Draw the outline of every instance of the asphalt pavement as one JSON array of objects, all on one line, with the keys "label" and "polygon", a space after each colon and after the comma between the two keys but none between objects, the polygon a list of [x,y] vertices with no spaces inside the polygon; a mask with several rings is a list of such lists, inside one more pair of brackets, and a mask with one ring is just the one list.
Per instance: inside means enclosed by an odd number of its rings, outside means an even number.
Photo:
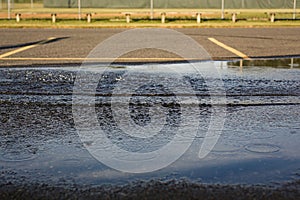
[{"label": "asphalt pavement", "polygon": [[[115,29],[103,28],[101,29],[0,29],[0,66],[27,66],[32,65],[41,66],[45,64],[53,64],[58,65],[67,63],[74,64],[81,64],[84,60],[95,47],[111,37],[128,29]],[[187,28],[185,29],[175,29],[178,31],[190,37],[200,44],[209,54],[213,60],[221,60],[242,59],[244,54],[248,59],[261,58],[284,57],[300,57],[300,28]],[[132,58],[124,61],[146,62],[155,60],[154,58],[159,58],[155,61],[171,61],[179,57],[169,52],[163,52],[159,50],[149,49],[144,48],[138,51],[134,51],[122,57]],[[177,48],[182,48],[179,44]],[[148,60],[144,58],[152,58]]]}]

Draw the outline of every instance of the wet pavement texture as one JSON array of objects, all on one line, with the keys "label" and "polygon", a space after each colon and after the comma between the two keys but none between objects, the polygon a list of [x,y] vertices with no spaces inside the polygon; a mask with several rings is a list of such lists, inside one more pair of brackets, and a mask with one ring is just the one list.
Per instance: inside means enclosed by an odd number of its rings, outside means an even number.
[{"label": "wet pavement texture", "polygon": [[[137,185],[155,185],[163,183],[167,185],[175,181],[179,185],[207,184],[236,185],[264,185],[268,187],[282,187],[285,183],[299,180],[300,168],[299,146],[300,136],[300,120],[299,116],[300,106],[300,82],[299,59],[295,58],[291,67],[289,59],[285,61],[279,60],[272,61],[272,66],[268,66],[267,61],[245,61],[242,68],[239,62],[202,62],[195,65],[185,63],[160,65],[156,64],[132,65],[96,66],[105,70],[100,73],[93,67],[86,69],[68,67],[18,68],[0,68],[0,124],[0,169],[1,179],[0,184],[12,189],[21,185],[46,184],[53,186],[63,186],[71,189],[100,186],[105,190],[106,184],[111,184],[116,188],[128,184],[121,191],[126,189],[132,183],[132,189]],[[75,108],[84,113],[94,100],[97,121],[90,123],[92,132],[96,122],[113,144],[126,151],[143,153],[155,151],[172,141],[181,126],[185,126],[185,131],[193,131],[194,112],[197,116],[197,132],[190,147],[180,158],[170,165],[157,171],[139,174],[120,172],[101,163],[89,153],[88,148],[94,141],[85,141],[78,133],[76,122],[87,120],[73,114]],[[124,104],[128,110],[129,118],[140,127],[146,127],[153,122],[159,122],[161,115],[153,112],[150,108],[160,105],[162,114],[166,115],[165,120],[156,134],[150,134],[143,137],[129,135],[122,130],[123,122],[114,112],[123,112]],[[221,135],[213,149],[205,158],[199,159],[198,152],[208,130],[216,108],[225,108],[226,115]],[[86,89],[94,87],[90,82],[89,75],[101,78],[93,94],[83,90],[83,94],[74,94],[75,83],[78,79],[78,72],[86,74],[81,80]],[[200,69],[215,67],[219,74],[206,77]],[[182,109],[186,108],[191,111],[190,124],[183,123]],[[209,88],[221,77],[224,94],[220,88]],[[78,95],[82,98],[80,104],[74,106],[73,95]],[[192,88],[193,93],[185,92],[185,84]],[[217,100],[225,95],[226,103]],[[293,192],[299,192],[299,182]],[[182,137],[182,143],[191,138]],[[193,73],[195,69],[202,73],[197,74]],[[138,82],[139,86],[131,85]],[[176,69],[174,74],[170,69]],[[135,90],[125,90],[131,87]],[[178,101],[183,96],[184,101]],[[151,180],[163,182],[151,182]]]}]

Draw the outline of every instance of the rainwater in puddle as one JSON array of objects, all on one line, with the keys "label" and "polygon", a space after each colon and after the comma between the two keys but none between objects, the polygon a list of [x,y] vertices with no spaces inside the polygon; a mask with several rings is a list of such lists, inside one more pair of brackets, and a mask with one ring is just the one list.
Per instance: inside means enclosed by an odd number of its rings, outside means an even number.
[{"label": "rainwater in puddle", "polygon": [[[138,180],[147,180],[156,179],[161,180],[184,179],[205,183],[240,184],[265,184],[269,185],[299,179],[300,169],[300,98],[300,71],[299,67],[300,59],[296,59],[224,62],[206,62],[198,63],[190,70],[191,64],[157,64],[129,65],[109,67],[100,75],[93,68],[83,73],[102,76],[92,95],[82,87],[82,93],[76,95],[82,99],[74,105],[74,88],[79,68],[0,68],[0,124],[0,162],[1,182],[95,185],[107,183],[120,184]],[[78,132],[78,123],[82,121],[90,124],[87,133],[93,134],[94,129],[101,129],[112,144],[125,151],[144,154],[144,163],[151,162],[152,157],[147,153],[159,150],[176,138],[176,134],[182,130],[184,135],[179,142],[192,141],[188,149],[173,163],[155,171],[144,173],[129,173],[116,170],[101,162],[102,157],[96,157],[90,153],[89,146],[101,144],[101,141],[86,140]],[[208,155],[199,159],[199,152],[212,122],[213,115],[219,115],[214,109],[222,108],[224,123],[218,131],[220,136]],[[216,67],[219,74],[208,78],[194,72],[195,68]],[[226,96],[219,93],[220,89],[207,87],[214,84],[217,79],[221,80]],[[112,156],[119,161],[125,160],[129,162],[132,158],[122,154]],[[130,134],[132,128],[125,119],[130,119],[135,127],[143,127]],[[88,81],[85,76],[82,80],[87,89],[94,86]],[[87,115],[92,109],[96,116],[93,122]],[[115,150],[108,147],[105,159]],[[192,92],[185,90],[184,84],[188,85]],[[225,98],[226,102],[219,102],[217,98]],[[197,130],[195,135],[184,133]],[[168,69],[176,69],[176,76]],[[151,109],[159,105],[160,110]],[[177,80],[179,72],[182,81]],[[168,152],[171,158],[175,152]],[[173,90],[182,86],[182,90]],[[124,113],[129,116],[123,118]],[[185,120],[182,114],[186,114]],[[137,157],[133,162],[141,158]],[[182,97],[183,101],[178,101]],[[129,72],[130,76],[125,75]]]}]

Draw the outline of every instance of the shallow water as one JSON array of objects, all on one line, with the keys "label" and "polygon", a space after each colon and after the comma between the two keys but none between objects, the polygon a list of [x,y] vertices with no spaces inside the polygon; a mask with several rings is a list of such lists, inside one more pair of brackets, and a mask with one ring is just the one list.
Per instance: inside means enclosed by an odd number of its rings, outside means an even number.
[{"label": "shallow water", "polygon": [[[0,160],[1,182],[28,183],[75,184],[94,185],[106,183],[118,184],[138,180],[160,179],[164,180],[177,179],[187,179],[206,183],[243,184],[264,184],[271,185],[299,178],[300,170],[300,122],[299,114],[300,108],[300,70],[295,59],[292,67],[284,66],[282,60],[277,67],[258,66],[258,62],[254,62],[257,66],[239,66],[240,62],[208,62],[189,64],[152,64],[108,67],[102,66],[85,66],[81,69],[75,68],[0,68],[0,124]],[[105,165],[92,156],[88,150],[97,150],[112,153],[113,159],[125,163],[140,161],[141,165],[152,162],[162,154],[150,154],[164,147],[177,138],[177,143],[192,144],[182,156],[175,150],[167,155],[181,157],[170,165],[156,171],[140,174],[121,172]],[[221,130],[211,130],[221,134],[209,154],[203,158],[199,158],[198,154],[210,127]],[[111,144],[127,152],[134,152],[144,157],[132,157],[127,153],[120,154],[109,146],[97,147],[99,144],[94,135],[100,128]],[[214,118],[223,120],[220,126],[212,126]],[[87,137],[80,134],[81,127],[88,134],[94,137]],[[94,109],[95,119],[88,115]],[[95,86],[92,78],[99,80]]]}]

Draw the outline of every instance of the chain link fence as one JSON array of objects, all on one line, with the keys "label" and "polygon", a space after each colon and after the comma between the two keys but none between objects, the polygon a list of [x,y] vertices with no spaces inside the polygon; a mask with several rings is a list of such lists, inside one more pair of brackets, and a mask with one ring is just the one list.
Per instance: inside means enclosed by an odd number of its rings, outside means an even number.
[{"label": "chain link fence", "polygon": [[[155,8],[184,8],[207,9],[216,9],[221,8],[223,4],[226,9],[292,9],[296,4],[296,8],[300,8],[300,0],[237,0],[175,0],[169,1],[171,0],[81,0],[80,4],[82,8],[145,8],[150,8],[152,3]],[[43,8],[41,7],[50,8],[77,8],[80,0],[0,0],[0,9],[7,9],[9,6],[11,9],[26,8]]]},{"label": "chain link fence", "polygon": [[[150,8],[152,1],[155,8],[185,8],[208,9],[216,9],[221,8],[222,3],[226,9],[284,9],[293,8],[294,2],[298,2],[300,5],[300,0],[81,0],[81,6],[84,8],[92,7],[95,8]],[[80,0],[44,0],[44,7],[69,8],[73,8],[77,7]]]},{"label": "chain link fence", "polygon": [[44,6],[44,1],[42,0],[0,0],[0,9],[3,10],[5,9],[6,11],[8,8],[13,9],[26,9],[43,8]]}]

